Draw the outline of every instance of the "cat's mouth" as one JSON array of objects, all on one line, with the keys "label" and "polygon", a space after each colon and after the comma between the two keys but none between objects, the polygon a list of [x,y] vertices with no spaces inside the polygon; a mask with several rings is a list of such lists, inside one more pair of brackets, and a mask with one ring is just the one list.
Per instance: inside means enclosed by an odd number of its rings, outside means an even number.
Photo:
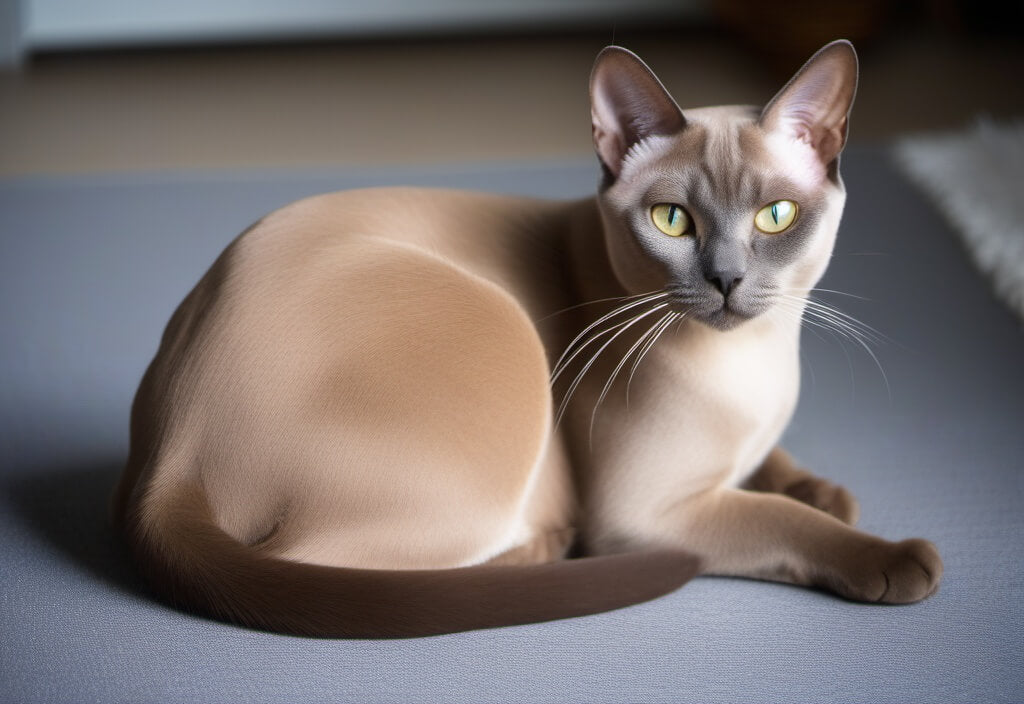
[{"label": "cat's mouth", "polygon": [[727,330],[735,328],[755,316],[739,310],[726,299],[716,310],[699,318],[703,322],[710,326],[720,330]]},{"label": "cat's mouth", "polygon": [[721,331],[730,330],[757,316],[762,311],[753,311],[749,310],[731,297],[714,300],[707,300],[698,302],[680,301],[678,305],[681,313],[710,327]]}]

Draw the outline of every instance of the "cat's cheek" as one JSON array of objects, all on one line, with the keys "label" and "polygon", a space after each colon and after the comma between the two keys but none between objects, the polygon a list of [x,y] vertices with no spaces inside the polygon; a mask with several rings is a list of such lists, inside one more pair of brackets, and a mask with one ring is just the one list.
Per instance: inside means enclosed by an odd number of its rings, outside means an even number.
[{"label": "cat's cheek", "polygon": [[820,188],[827,175],[825,166],[821,161],[815,149],[807,142],[781,132],[775,132],[768,135],[765,140],[765,145],[778,167],[800,187],[809,190]]},{"label": "cat's cheek", "polygon": [[631,294],[643,293],[661,289],[668,284],[670,276],[666,262],[672,258],[672,245],[678,246],[677,238],[661,235],[662,242],[648,239],[643,241],[636,231],[642,229],[644,225],[628,207],[616,202],[603,202],[601,206],[606,251],[611,269],[619,283]]},{"label": "cat's cheek", "polygon": [[666,269],[659,260],[663,258],[660,253],[649,251],[630,233],[618,233],[619,236],[610,238],[608,244],[609,259],[613,271],[620,284],[632,294],[661,289],[668,283],[668,275]]},{"label": "cat's cheek", "polygon": [[815,226],[816,235],[812,237],[807,250],[803,253],[794,274],[796,279],[792,284],[798,288],[810,288],[816,285],[824,275],[835,245],[839,223],[846,199],[845,192],[837,190],[827,195],[826,206],[822,211],[821,219]]}]

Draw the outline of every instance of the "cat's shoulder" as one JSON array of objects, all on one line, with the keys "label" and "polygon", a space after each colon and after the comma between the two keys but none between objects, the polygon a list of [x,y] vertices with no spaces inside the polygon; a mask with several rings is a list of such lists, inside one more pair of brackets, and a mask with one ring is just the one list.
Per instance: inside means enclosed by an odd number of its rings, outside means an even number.
[{"label": "cat's shoulder", "polygon": [[486,240],[496,241],[525,229],[537,229],[562,220],[572,203],[472,190],[410,186],[390,186],[336,191],[302,198],[268,214],[239,237],[236,246],[241,250],[274,250],[280,247],[335,245],[354,238],[373,237],[402,243],[422,245],[432,250],[445,249],[446,243],[481,239],[481,233],[487,233]]}]

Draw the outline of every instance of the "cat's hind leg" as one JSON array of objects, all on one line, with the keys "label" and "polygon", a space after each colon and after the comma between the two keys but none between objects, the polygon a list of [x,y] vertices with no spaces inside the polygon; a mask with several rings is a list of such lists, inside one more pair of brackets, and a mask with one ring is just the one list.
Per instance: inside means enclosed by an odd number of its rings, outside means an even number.
[{"label": "cat's hind leg", "polygon": [[500,565],[517,565],[538,564],[555,561],[566,557],[571,547],[576,534],[575,530],[571,528],[565,528],[538,533],[527,542],[506,551],[489,560],[489,564]]},{"label": "cat's hind leg", "polygon": [[[529,541],[540,527],[565,527],[568,516],[547,516],[535,528],[528,500],[554,461],[549,450],[551,403],[545,350],[528,316],[507,292],[447,260],[418,248],[373,237],[354,237],[319,253],[321,264],[292,285],[309,287],[301,305],[289,306],[288,330],[275,336],[287,345],[288,353],[275,350],[271,338],[258,348],[263,367],[274,364],[265,357],[287,360],[287,367],[274,377],[285,378],[311,348],[316,356],[303,363],[304,373],[279,384],[266,426],[289,429],[267,441],[256,433],[244,444],[260,448],[261,465],[288,468],[265,478],[275,497],[286,497],[287,510],[269,550],[274,556],[326,565],[383,569],[429,569],[479,564]],[[233,472],[233,487],[213,476],[205,482],[223,516],[243,493],[235,487],[244,479],[248,498],[235,512],[246,511],[259,484],[250,470]]]},{"label": "cat's hind leg", "polygon": [[849,525],[855,525],[859,516],[859,505],[854,496],[845,488],[813,474],[797,465],[792,456],[780,447],[776,447],[769,454],[755,472],[744,484],[744,488],[759,492],[766,492],[783,494],[829,514]]}]

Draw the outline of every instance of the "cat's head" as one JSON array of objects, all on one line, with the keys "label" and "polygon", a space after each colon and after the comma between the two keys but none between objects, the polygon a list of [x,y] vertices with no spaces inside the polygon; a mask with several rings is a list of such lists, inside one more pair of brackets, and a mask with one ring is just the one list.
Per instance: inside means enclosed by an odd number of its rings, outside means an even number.
[{"label": "cat's head", "polygon": [[851,43],[837,40],[817,52],[764,108],[733,106],[681,110],[656,77],[638,57],[621,47],[607,47],[597,58],[591,78],[592,132],[605,177],[598,196],[610,262],[621,284],[632,294],[661,290],[670,291],[673,308],[718,329],[728,329],[767,311],[785,295],[801,295],[825,273],[846,196],[839,174],[839,156],[846,140],[849,114],[857,83],[857,58]]}]

